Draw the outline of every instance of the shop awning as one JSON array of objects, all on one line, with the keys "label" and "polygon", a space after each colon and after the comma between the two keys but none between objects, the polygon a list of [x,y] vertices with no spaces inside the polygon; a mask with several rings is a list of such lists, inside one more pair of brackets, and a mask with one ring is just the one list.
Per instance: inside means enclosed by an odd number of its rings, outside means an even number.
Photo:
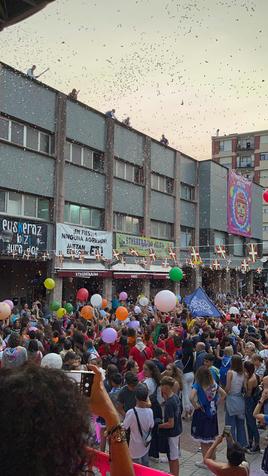
[{"label": "shop awning", "polygon": [[112,277],[112,270],[107,270],[103,264],[94,262],[90,263],[64,262],[62,268],[56,270],[59,277],[79,277],[83,278],[98,277]]}]

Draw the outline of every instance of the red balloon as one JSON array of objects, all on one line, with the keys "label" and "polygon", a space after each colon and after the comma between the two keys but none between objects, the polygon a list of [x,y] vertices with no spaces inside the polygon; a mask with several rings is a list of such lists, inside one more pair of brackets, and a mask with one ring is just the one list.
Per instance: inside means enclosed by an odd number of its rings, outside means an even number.
[{"label": "red balloon", "polygon": [[80,301],[84,302],[88,300],[89,294],[88,290],[85,288],[80,288],[77,293],[76,298],[79,302]]},{"label": "red balloon", "polygon": [[268,190],[265,190],[263,193],[263,199],[267,204],[268,202]]}]

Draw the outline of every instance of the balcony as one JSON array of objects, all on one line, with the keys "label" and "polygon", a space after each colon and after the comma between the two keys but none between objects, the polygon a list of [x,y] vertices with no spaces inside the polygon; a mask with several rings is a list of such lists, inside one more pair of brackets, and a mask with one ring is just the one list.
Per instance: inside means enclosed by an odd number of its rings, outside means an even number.
[{"label": "balcony", "polygon": [[250,151],[255,149],[254,142],[253,140],[244,140],[242,141],[238,141],[237,146],[237,151]]}]

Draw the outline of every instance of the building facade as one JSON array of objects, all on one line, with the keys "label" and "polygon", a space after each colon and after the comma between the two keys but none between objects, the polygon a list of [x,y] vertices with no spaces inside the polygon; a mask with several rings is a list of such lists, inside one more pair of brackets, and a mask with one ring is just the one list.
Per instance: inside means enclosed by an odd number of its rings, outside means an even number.
[{"label": "building facade", "polygon": [[[222,136],[216,136],[212,137],[212,159],[221,164],[229,168],[234,170],[259,184],[264,188],[268,188],[268,130],[260,131],[238,134],[233,134]],[[263,251],[264,255],[268,255],[268,204],[263,201]]]},{"label": "building facade", "polygon": [[[201,206],[214,208],[214,201],[202,202],[200,194],[201,163],[186,155],[108,117],[84,104],[80,103],[2,63],[0,69],[0,262],[2,272],[0,278],[0,299],[11,297],[22,303],[45,294],[43,283],[46,276],[53,276],[57,286],[49,298],[73,299],[78,288],[87,287],[91,293],[100,292],[110,300],[115,292],[125,290],[134,297],[142,292],[153,297],[159,289],[168,288],[178,291],[179,287],[168,280],[168,271],[175,263],[183,266],[185,277],[180,286],[181,295],[186,295],[202,282],[202,269],[191,262],[191,248],[199,248],[199,235],[207,227],[216,228],[214,221],[200,225]],[[253,237],[259,239],[260,231],[253,226]],[[211,173],[210,187],[218,186]]]}]

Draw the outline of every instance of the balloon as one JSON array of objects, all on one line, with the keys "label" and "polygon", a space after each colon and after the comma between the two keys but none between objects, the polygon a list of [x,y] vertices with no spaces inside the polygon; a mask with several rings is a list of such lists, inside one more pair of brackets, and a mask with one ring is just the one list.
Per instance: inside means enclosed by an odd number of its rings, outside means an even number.
[{"label": "balloon", "polygon": [[70,303],[66,303],[64,307],[69,315],[70,314],[73,312],[73,305]]},{"label": "balloon", "polygon": [[61,303],[55,300],[54,302],[53,300],[50,306],[51,310],[54,311],[59,311],[57,310],[61,308]]},{"label": "balloon", "polygon": [[0,302],[0,320],[4,320],[8,318],[11,314],[11,309],[9,305],[5,302]]},{"label": "balloon", "polygon": [[87,320],[91,320],[93,317],[94,316],[93,309],[91,306],[87,305],[88,306],[84,306],[81,310],[80,313],[83,318]]},{"label": "balloon", "polygon": [[141,313],[141,310],[139,306],[135,306],[134,308],[134,312],[137,316],[138,315]]},{"label": "balloon", "polygon": [[108,307],[108,303],[107,299],[103,298],[102,301],[102,309],[106,309],[104,308]]},{"label": "balloon", "polygon": [[117,309],[120,304],[118,299],[117,298],[113,298],[112,301],[112,307],[113,309]]},{"label": "balloon", "polygon": [[168,290],[162,290],[156,294],[154,301],[155,305],[159,311],[164,312],[169,312],[173,310],[175,308],[176,304],[176,297],[174,293]]},{"label": "balloon", "polygon": [[100,315],[104,318],[105,318],[107,314],[106,313],[104,310],[100,310]]},{"label": "balloon", "polygon": [[80,288],[77,293],[76,298],[79,301],[84,302],[88,300],[89,294],[88,290],[85,288]]},{"label": "balloon", "polygon": [[122,291],[119,295],[119,300],[122,301],[126,301],[128,297],[128,294],[124,291]]},{"label": "balloon", "polygon": [[184,275],[183,276],[183,271],[178,267],[173,267],[169,272],[169,277],[172,281],[177,282],[181,281],[182,280]]},{"label": "balloon", "polygon": [[8,299],[7,299],[3,301],[4,303],[8,304],[11,310],[14,308],[14,305],[13,301],[12,301]]},{"label": "balloon", "polygon": [[147,297],[143,296],[139,299],[139,304],[142,306],[147,306],[149,303],[149,299]]},{"label": "balloon", "polygon": [[115,329],[111,328],[106,328],[102,331],[101,335],[101,339],[102,337],[103,342],[108,343],[113,343],[116,341],[117,337],[117,333]]},{"label": "balloon", "polygon": [[92,295],[92,296],[90,300],[91,305],[94,307],[101,307],[102,305],[102,296],[99,294],[96,294]]},{"label": "balloon", "polygon": [[55,281],[51,278],[46,278],[44,282],[44,285],[47,290],[51,290],[55,288]]},{"label": "balloon", "polygon": [[132,321],[130,321],[127,325],[129,328],[136,329],[140,327],[140,322],[136,320]]},{"label": "balloon", "polygon": [[267,204],[268,202],[268,190],[265,190],[263,193],[263,199]]},{"label": "balloon", "polygon": [[58,312],[56,312],[58,319],[59,319],[63,318],[66,313],[66,309],[65,309],[61,307],[56,311]]},{"label": "balloon", "polygon": [[127,319],[128,315],[128,311],[125,307],[121,306],[119,306],[116,311],[116,313],[115,313],[118,320],[123,321]]}]

